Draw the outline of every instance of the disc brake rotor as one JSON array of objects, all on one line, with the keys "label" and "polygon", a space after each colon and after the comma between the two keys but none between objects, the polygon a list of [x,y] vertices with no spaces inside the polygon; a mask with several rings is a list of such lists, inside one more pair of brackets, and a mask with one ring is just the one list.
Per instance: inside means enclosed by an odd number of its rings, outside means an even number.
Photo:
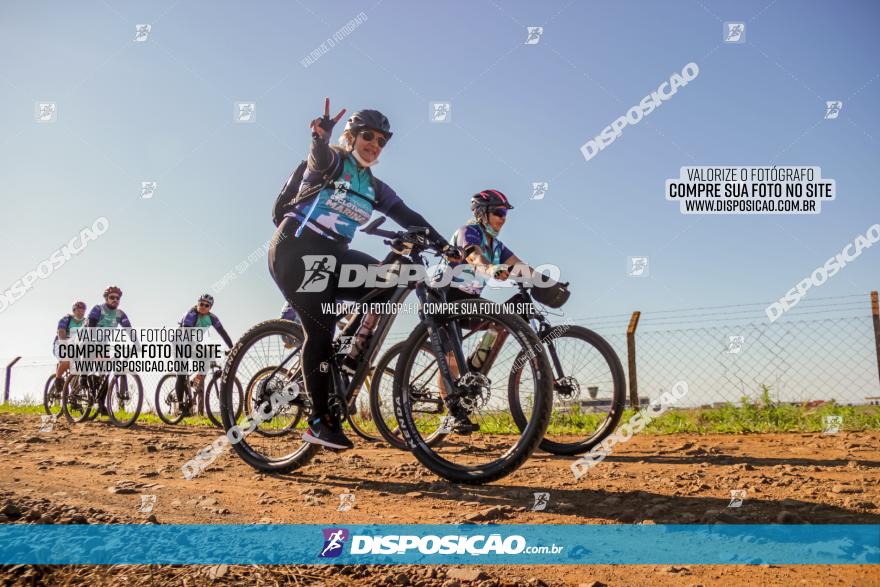
[{"label": "disc brake rotor", "polygon": [[469,411],[472,411],[484,408],[488,404],[491,393],[491,381],[482,373],[468,372],[456,382],[456,387],[461,391],[458,400],[460,405]]},{"label": "disc brake rotor", "polygon": [[560,398],[569,401],[577,399],[580,393],[581,389],[580,385],[574,376],[566,376],[558,379],[554,384],[554,388]]}]

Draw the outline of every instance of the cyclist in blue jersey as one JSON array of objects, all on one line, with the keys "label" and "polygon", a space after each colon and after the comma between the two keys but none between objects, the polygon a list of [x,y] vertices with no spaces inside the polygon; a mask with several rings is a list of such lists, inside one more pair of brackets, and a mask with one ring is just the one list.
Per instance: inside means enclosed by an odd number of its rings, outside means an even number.
[{"label": "cyclist in blue jersey", "polygon": [[119,308],[122,294],[122,290],[118,286],[112,285],[105,289],[103,296],[105,303],[93,307],[89,313],[88,318],[88,327],[94,327],[113,328],[120,326],[127,328],[132,328],[131,324],[125,312]]},{"label": "cyclist in blue jersey", "polygon": [[488,279],[506,280],[509,275],[509,266],[521,263],[518,257],[497,238],[506,221],[507,212],[513,208],[506,196],[498,190],[488,189],[480,192],[471,197],[471,209],[474,217],[452,235],[452,243],[461,248],[467,256],[462,263],[441,261],[441,268],[463,266],[453,275],[450,285],[450,295],[446,297],[451,301],[465,297],[478,297],[482,292]]},{"label": "cyclist in blue jersey", "polygon": [[[472,196],[470,206],[474,217],[452,235],[451,242],[465,253],[465,259],[461,262],[442,260],[434,281],[439,281],[445,271],[458,267],[453,275],[447,291],[447,301],[452,302],[478,299],[489,279],[505,280],[510,276],[510,266],[519,265],[518,273],[528,278],[533,270],[522,262],[515,254],[497,238],[506,221],[507,211],[514,209],[506,196],[498,190],[486,189]],[[486,359],[497,334],[490,330],[483,337],[480,343],[469,358],[470,367],[477,370]],[[453,430],[464,435],[477,430],[479,426],[470,421],[465,410],[451,413],[454,419]],[[450,356],[450,367],[457,378],[457,366]]]},{"label": "cyclist in blue jersey", "polygon": [[[88,315],[88,327],[114,328],[118,327],[133,328],[126,314],[119,306],[123,292],[117,285],[111,285],[105,289],[103,295],[105,302],[92,308]],[[109,380],[105,380],[98,393],[99,414],[107,415],[105,400]],[[122,391],[127,392],[128,379],[124,376],[121,380]]]},{"label": "cyclist in blue jersey", "polygon": [[214,299],[212,295],[206,293],[199,298],[196,305],[191,308],[184,317],[180,320],[179,325],[184,328],[197,327],[202,327],[204,328],[213,327],[221,337],[230,349],[233,345],[232,340],[225,329],[217,316],[211,312],[214,303]]},{"label": "cyclist in blue jersey", "polygon": [[[85,314],[86,306],[85,302],[77,301],[72,308],[72,313],[66,315],[61,318],[57,326],[56,336],[53,342],[53,352],[54,356],[58,357],[58,346],[61,341],[68,339],[73,331],[85,325]],[[54,384],[55,391],[59,393],[62,391],[62,378],[64,374],[69,368],[69,360],[60,360],[57,365],[56,370],[56,378]]]},{"label": "cyclist in blue jersey", "polygon": [[[225,342],[228,348],[234,346],[231,339],[217,316],[211,312],[214,302],[213,296],[206,293],[199,298],[196,305],[191,308],[178,323],[181,328],[204,328],[213,327]],[[184,416],[189,416],[192,407],[185,399],[185,393],[187,378],[184,374],[177,377],[175,387],[178,403],[181,407]],[[205,376],[201,373],[194,376],[194,384],[200,386]]]},{"label": "cyclist in blue jersey", "polygon": [[[373,256],[348,248],[357,228],[368,222],[374,210],[382,212],[403,227],[418,226],[426,227],[433,238],[443,238],[423,217],[408,207],[390,186],[372,176],[371,170],[393,134],[388,119],[377,110],[363,110],[354,113],[348,120],[337,147],[331,147],[329,143],[334,126],[345,113],[344,109],[331,119],[329,99],[326,99],[323,116],[311,122],[312,139],[305,172],[298,193],[321,187],[316,196],[305,199],[293,207],[279,225],[269,252],[270,273],[287,300],[299,315],[305,336],[301,357],[305,387],[312,399],[312,411],[304,440],[330,448],[341,450],[354,446],[343,432],[338,418],[331,414],[328,403],[331,383],[328,363],[331,359],[332,342],[335,331],[335,315],[322,312],[322,304],[340,299],[354,301],[364,296],[371,289],[364,287],[340,287],[337,268],[344,264],[370,265],[380,263]],[[312,262],[306,267],[306,256]],[[388,297],[393,294],[393,288],[389,288]],[[386,301],[375,297],[374,302]]]}]

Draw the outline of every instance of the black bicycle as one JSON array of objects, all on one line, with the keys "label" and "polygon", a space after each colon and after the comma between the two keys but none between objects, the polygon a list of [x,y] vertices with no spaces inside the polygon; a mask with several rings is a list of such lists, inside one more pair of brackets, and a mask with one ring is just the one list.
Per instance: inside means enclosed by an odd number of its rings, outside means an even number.
[{"label": "black bicycle", "polygon": [[[588,328],[571,324],[551,325],[548,318],[550,312],[535,302],[537,297],[551,308],[561,307],[568,295],[557,304],[549,298],[542,297],[543,290],[528,288],[519,282],[520,292],[507,301],[535,310],[527,314],[551,361],[553,372],[553,406],[549,427],[539,448],[556,455],[577,455],[589,451],[612,433],[622,417],[626,403],[625,374],[621,363],[612,346],[601,336]],[[521,405],[522,394],[520,388],[523,369],[517,368],[509,373],[508,390],[514,418],[519,426],[525,425],[527,406]],[[514,365],[521,365],[521,358]]]},{"label": "black bicycle", "polygon": [[62,400],[62,410],[67,420],[76,423],[95,419],[99,415],[107,415],[114,425],[120,427],[130,427],[139,417],[143,403],[143,386],[139,376],[135,374],[81,375],[70,378],[68,384],[64,389]]},{"label": "black bicycle", "polygon": [[[401,434],[394,410],[394,378],[398,360],[400,355],[407,345],[405,340],[393,345],[384,352],[376,363],[369,389],[370,407],[375,426],[385,442],[395,448],[408,451],[409,447]],[[439,366],[435,363],[422,368],[424,372],[413,378],[409,385],[408,393],[419,399],[418,406],[423,418],[434,416],[439,418],[445,413],[445,407],[442,398],[426,389],[423,384],[433,382],[438,375]],[[432,446],[442,441],[445,435],[443,428],[438,426],[432,435],[424,440]],[[426,353],[430,347],[425,347]]]},{"label": "black bicycle", "polygon": [[[552,392],[550,364],[534,331],[518,316],[500,313],[488,304],[469,312],[431,312],[431,308],[445,302],[445,290],[430,288],[422,281],[397,288],[387,303],[397,305],[414,289],[421,303],[418,324],[399,359],[406,374],[420,349],[437,355],[441,368],[437,388],[424,397],[410,398],[396,391],[407,385],[395,381],[395,408],[401,431],[417,458],[433,472],[455,482],[486,483],[515,471],[537,447],[549,422]],[[221,405],[224,428],[229,432],[235,427],[254,431],[233,444],[235,450],[248,464],[262,471],[288,472],[304,465],[320,447],[301,441],[297,447],[286,432],[270,437],[265,432],[304,427],[310,401],[302,383],[300,359],[302,332],[295,323],[284,320],[269,320],[250,329],[232,349],[223,374]],[[538,349],[525,365],[534,383],[525,425],[519,430],[507,404],[507,393],[492,393],[493,380],[485,374],[472,372],[466,361],[463,342],[476,340],[475,332],[491,327],[508,334],[505,356],[511,361],[527,349]],[[353,376],[349,376],[340,368],[344,340],[337,335],[328,368],[333,386],[331,408],[361,436],[353,417],[352,402],[372,370],[371,361],[384,341],[396,314],[381,315]],[[365,233],[385,237],[392,250],[382,265],[409,263],[426,266],[422,253],[442,254],[447,243],[430,242],[426,229],[415,227],[397,233],[377,228],[386,220],[382,216],[361,230]],[[249,382],[245,410],[254,421],[238,421],[227,407],[232,397],[232,380],[236,377]],[[429,440],[441,433],[447,437],[444,446],[456,445],[462,458],[434,452]],[[361,306],[387,292],[387,288],[377,288],[357,302]],[[284,339],[298,341],[294,349],[285,348]],[[351,317],[356,328],[363,316],[354,313]],[[280,403],[272,400],[283,395],[293,398]],[[466,432],[460,431],[464,420],[471,426]]]},{"label": "black bicycle", "polygon": [[[220,386],[222,367],[218,362],[212,361],[210,367],[211,372],[207,378],[202,375],[194,375],[187,378],[184,392],[179,396],[176,388],[178,375],[168,373],[160,379],[156,387],[154,407],[159,418],[167,424],[174,425],[180,422],[188,415],[205,415],[215,427],[222,427],[222,420],[220,412]],[[234,382],[235,392],[232,399],[237,419],[241,414],[244,395],[241,383],[236,378]]]},{"label": "black bicycle", "polygon": [[48,378],[44,387],[43,400],[44,409],[47,414],[56,418],[62,414],[63,410],[63,398],[64,388],[70,383],[72,379],[79,376],[73,375],[67,370],[61,377],[62,383],[60,388],[56,388],[55,383],[58,378],[54,373]]},{"label": "black bicycle", "polygon": [[[562,307],[568,296],[567,284],[560,284],[563,296],[529,288],[519,283],[519,292],[504,303],[507,307],[529,309],[522,317],[528,320],[539,337],[550,360],[553,372],[553,406],[549,427],[539,448],[557,455],[576,455],[589,451],[612,433],[622,417],[626,402],[624,369],[610,343],[593,331],[580,326],[568,324],[554,326],[549,322],[550,310]],[[370,402],[377,428],[386,442],[398,449],[409,450],[394,416],[393,379],[400,355],[407,344],[403,341],[391,347],[378,361],[370,390]],[[426,413],[442,414],[442,403],[431,390],[440,367],[436,362],[423,361],[418,371],[410,376],[406,393],[415,398],[426,398],[418,403]],[[526,424],[528,395],[521,392],[524,355],[514,361],[508,379],[508,400],[514,420],[519,427]],[[504,341],[501,337],[496,337],[483,353],[481,371],[490,372]],[[446,437],[442,429],[424,440],[433,447]]]}]

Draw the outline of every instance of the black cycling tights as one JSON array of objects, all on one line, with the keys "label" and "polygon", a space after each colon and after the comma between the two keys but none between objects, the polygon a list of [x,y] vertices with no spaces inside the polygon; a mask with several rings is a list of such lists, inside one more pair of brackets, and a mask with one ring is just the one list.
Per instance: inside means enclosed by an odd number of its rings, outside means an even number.
[{"label": "black cycling tights", "polygon": [[[373,289],[364,286],[343,288],[338,286],[339,269],[342,264],[374,265],[380,262],[366,253],[349,249],[347,244],[325,238],[307,227],[298,238],[294,236],[297,225],[295,220],[288,218],[279,227],[269,251],[269,267],[273,278],[287,300],[299,314],[305,335],[305,340],[301,351],[304,382],[313,404],[312,418],[329,414],[328,403],[331,382],[328,364],[332,357],[331,353],[336,324],[335,313],[322,310],[322,304],[332,303],[338,300],[357,301]],[[389,288],[388,293],[369,301],[374,302],[388,301],[395,288]]]}]

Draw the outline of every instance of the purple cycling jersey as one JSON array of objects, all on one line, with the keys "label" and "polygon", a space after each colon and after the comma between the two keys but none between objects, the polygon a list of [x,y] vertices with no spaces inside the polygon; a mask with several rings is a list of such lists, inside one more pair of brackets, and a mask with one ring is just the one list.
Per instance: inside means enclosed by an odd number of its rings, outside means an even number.
[{"label": "purple cycling jersey", "polygon": [[[205,317],[205,322],[214,328],[223,339],[227,346],[231,348],[233,344],[230,337],[217,316],[210,312]],[[186,328],[201,326],[200,321],[201,316],[198,312],[197,308],[193,307],[186,314],[179,323],[180,326]]]}]

